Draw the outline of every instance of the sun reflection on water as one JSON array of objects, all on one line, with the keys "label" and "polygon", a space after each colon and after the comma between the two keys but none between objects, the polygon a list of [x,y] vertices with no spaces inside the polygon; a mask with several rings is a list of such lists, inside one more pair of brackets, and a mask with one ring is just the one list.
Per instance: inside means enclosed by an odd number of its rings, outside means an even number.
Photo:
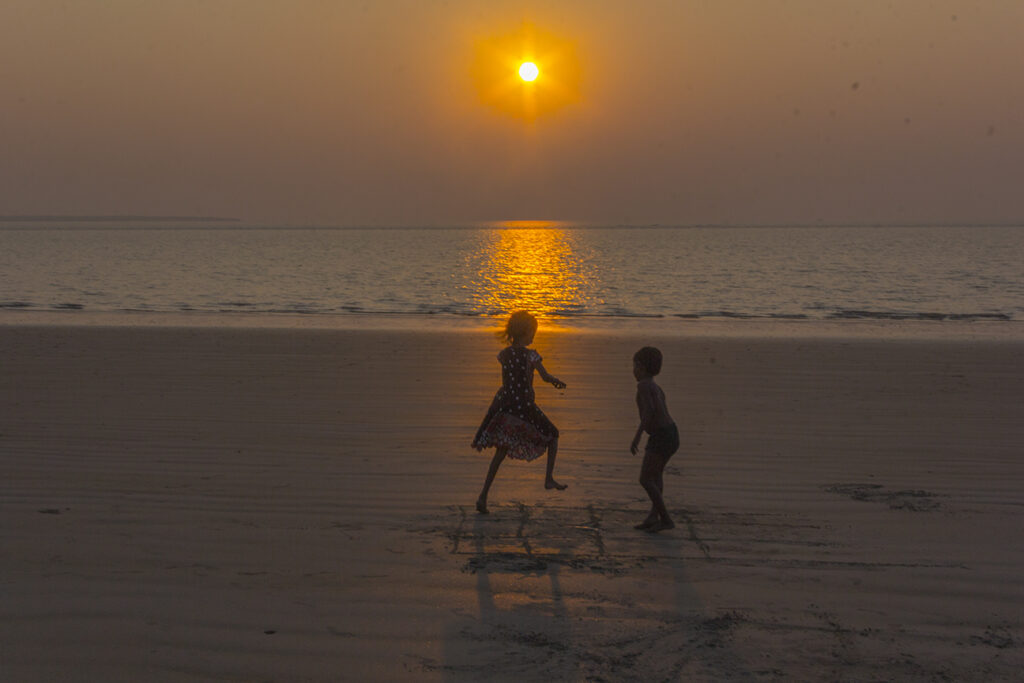
[{"label": "sun reflection on water", "polygon": [[558,227],[556,223],[533,221],[516,221],[497,224],[486,236],[484,253],[475,286],[474,298],[477,307],[498,318],[514,310],[524,309],[543,319],[564,317],[584,309],[590,290],[586,262],[575,246],[571,232]]}]

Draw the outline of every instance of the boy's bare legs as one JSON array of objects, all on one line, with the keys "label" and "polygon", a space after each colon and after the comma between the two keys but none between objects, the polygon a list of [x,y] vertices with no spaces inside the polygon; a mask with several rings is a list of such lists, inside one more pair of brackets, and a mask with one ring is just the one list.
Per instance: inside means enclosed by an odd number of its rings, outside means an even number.
[{"label": "boy's bare legs", "polygon": [[[667,464],[667,460],[662,460],[659,468],[658,469],[655,483],[658,491],[661,495],[663,501],[663,494],[664,490],[663,485],[663,476],[664,468]],[[652,521],[658,519],[658,512],[652,502],[652,505],[650,515]]]},{"label": "boy's bare legs", "polygon": [[660,519],[654,504],[652,504],[650,512],[642,522],[634,526],[635,529],[643,530],[647,529]]},{"label": "boy's bare legs", "polygon": [[[663,492],[662,476],[664,464],[658,467],[660,458],[651,453],[645,451],[644,458],[642,461],[641,473],[639,481],[646,492],[647,488],[644,482],[649,479],[656,485],[659,493]],[[650,511],[646,518],[640,523],[635,525],[634,528],[640,530],[647,530],[660,519],[659,513],[652,499],[652,503]]]},{"label": "boy's bare legs", "polygon": [[507,455],[507,447],[502,446],[497,448],[489,467],[482,491],[476,503],[476,508],[479,514],[488,514],[487,503],[488,494],[494,479],[501,463]]},{"label": "boy's bare legs", "polygon": [[[659,515],[656,509],[652,502],[651,509],[647,517],[640,523],[634,526],[635,529],[647,530],[647,529],[660,519]],[[655,482],[659,492],[663,494],[663,474],[664,464],[659,471]]]},{"label": "boy's bare legs", "polygon": [[559,483],[553,478],[553,472],[557,451],[558,441],[557,437],[548,445],[546,474],[545,485],[545,489],[552,489],[563,490],[567,488],[567,485]]},{"label": "boy's bare legs", "polygon": [[662,496],[663,486],[663,471],[668,459],[648,450],[644,456],[639,482],[647,493],[652,502],[652,509],[646,520],[635,528],[638,528],[653,532],[674,528],[674,523],[669,515]]}]

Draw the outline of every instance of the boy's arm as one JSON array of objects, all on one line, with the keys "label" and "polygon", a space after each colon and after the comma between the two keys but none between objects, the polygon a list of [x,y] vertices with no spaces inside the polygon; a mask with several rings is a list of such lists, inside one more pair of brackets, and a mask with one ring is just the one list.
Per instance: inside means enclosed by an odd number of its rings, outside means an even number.
[{"label": "boy's arm", "polygon": [[643,432],[643,428],[642,424],[638,428],[630,447],[630,452],[634,455],[638,454],[638,450],[641,437]]},{"label": "boy's arm", "polygon": [[551,384],[558,389],[565,389],[566,384],[554,376],[549,374],[539,361],[535,366],[542,380]]},{"label": "boy's arm", "polygon": [[642,385],[638,387],[637,398],[640,420],[640,431],[644,431],[651,432],[653,426],[652,422],[656,413],[655,406],[656,398],[651,386],[647,385]]},{"label": "boy's arm", "polygon": [[640,422],[630,448],[631,453],[635,455],[638,453],[639,442],[652,414],[652,409],[650,395],[646,387],[640,385],[637,389],[636,401],[638,408],[640,418]]}]

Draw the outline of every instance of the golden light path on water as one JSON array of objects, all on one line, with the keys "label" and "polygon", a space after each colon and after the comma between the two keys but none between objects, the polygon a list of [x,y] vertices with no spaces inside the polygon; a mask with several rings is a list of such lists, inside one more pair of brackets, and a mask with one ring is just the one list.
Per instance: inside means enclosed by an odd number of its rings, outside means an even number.
[{"label": "golden light path on water", "polygon": [[527,310],[543,320],[563,317],[583,308],[594,290],[592,277],[588,272],[586,261],[575,247],[571,232],[559,227],[558,223],[538,221],[517,221],[498,224],[486,236],[474,294],[476,306],[498,317],[515,310]]}]

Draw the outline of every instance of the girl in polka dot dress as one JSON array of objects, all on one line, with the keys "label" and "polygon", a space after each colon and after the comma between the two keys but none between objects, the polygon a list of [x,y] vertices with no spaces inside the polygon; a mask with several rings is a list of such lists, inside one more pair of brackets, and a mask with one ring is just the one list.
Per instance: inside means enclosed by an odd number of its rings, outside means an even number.
[{"label": "girl in polka dot dress", "polygon": [[476,508],[479,513],[487,515],[487,496],[501,462],[507,457],[531,461],[547,451],[547,464],[545,488],[562,490],[567,487],[553,479],[559,432],[534,401],[533,376],[535,369],[543,380],[560,389],[566,388],[566,384],[546,371],[539,353],[527,347],[532,343],[538,326],[536,318],[525,311],[517,311],[510,316],[502,336],[510,345],[497,354],[502,368],[502,383],[471,445],[478,450],[491,447],[496,447]]}]

